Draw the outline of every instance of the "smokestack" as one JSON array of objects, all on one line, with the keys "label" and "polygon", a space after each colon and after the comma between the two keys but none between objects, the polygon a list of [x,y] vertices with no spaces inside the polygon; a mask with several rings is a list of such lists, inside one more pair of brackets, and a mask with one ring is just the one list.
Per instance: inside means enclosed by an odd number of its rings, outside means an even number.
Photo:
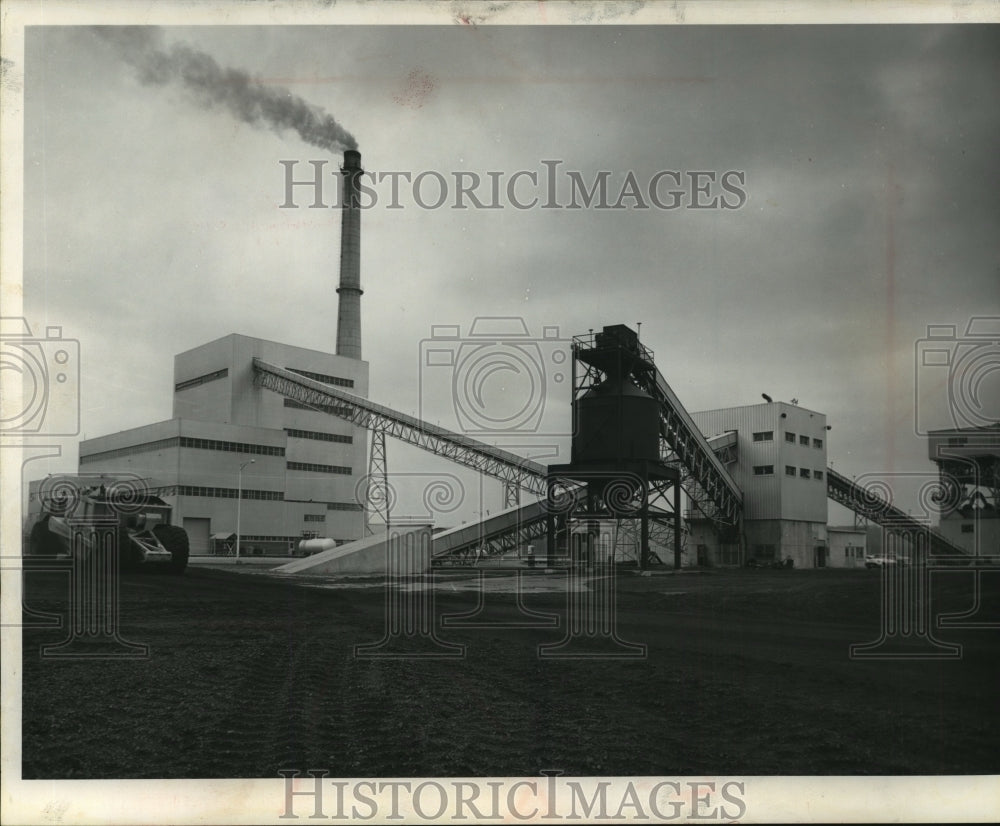
[{"label": "smokestack", "polygon": [[342,218],[340,282],[337,292],[339,297],[336,354],[361,360],[361,322],[360,299],[363,292],[360,286],[360,216],[358,180],[362,173],[360,152],[348,148],[344,153]]}]

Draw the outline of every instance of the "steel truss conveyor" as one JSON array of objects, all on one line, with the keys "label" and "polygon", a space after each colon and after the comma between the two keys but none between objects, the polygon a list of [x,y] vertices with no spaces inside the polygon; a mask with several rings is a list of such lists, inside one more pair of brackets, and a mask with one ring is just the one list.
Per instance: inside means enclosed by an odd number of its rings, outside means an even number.
[{"label": "steel truss conveyor", "polygon": [[872,491],[856,483],[828,467],[827,472],[827,488],[828,498],[848,508],[859,515],[891,531],[898,531],[918,535],[928,533],[931,554],[949,556],[969,556],[967,551],[951,542],[926,524],[921,522],[893,505]]},{"label": "steel truss conveyor", "polygon": [[546,493],[546,467],[536,462],[381,405],[326,384],[273,365],[254,357],[253,366],[257,386],[276,392],[287,398],[339,417],[375,432],[387,435],[483,473],[532,494],[543,497]]},{"label": "steel truss conveyor", "polygon": [[[515,488],[544,499],[546,495],[546,467],[536,462],[373,402],[340,389],[255,358],[253,364],[256,385],[313,408],[339,417],[370,430],[377,437],[390,436],[500,480],[507,489]],[[725,468],[663,377],[657,369],[644,389],[659,402],[661,438],[672,458],[687,470],[689,481],[694,483],[700,506],[721,527],[738,525],[741,513],[740,492]],[[522,519],[517,530],[532,529]],[[489,544],[499,549],[507,543],[499,541]]]},{"label": "steel truss conveyor", "polygon": [[[667,460],[676,461],[686,470],[689,482],[687,491],[693,503],[719,528],[738,528],[742,517],[742,493],[717,454],[672,390],[661,373],[658,369],[640,387],[657,400],[660,406],[661,437],[666,446]],[[732,447],[727,440],[724,447]]]}]

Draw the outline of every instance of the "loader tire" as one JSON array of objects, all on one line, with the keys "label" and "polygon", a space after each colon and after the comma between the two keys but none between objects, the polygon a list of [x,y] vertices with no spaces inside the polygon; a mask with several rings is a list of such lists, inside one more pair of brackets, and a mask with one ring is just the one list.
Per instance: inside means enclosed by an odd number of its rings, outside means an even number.
[{"label": "loader tire", "polygon": [[62,545],[59,540],[49,529],[49,522],[50,516],[46,515],[37,522],[32,528],[29,535],[28,552],[30,556],[55,556],[62,551]]},{"label": "loader tire", "polygon": [[189,555],[189,539],[183,528],[167,525],[159,525],[154,528],[153,532],[159,541],[171,554],[170,572],[174,574],[182,574],[187,566]]}]

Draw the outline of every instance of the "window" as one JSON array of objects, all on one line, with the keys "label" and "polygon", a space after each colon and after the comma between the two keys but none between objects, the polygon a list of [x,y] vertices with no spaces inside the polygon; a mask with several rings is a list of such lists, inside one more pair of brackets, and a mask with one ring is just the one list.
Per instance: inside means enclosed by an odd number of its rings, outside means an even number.
[{"label": "window", "polygon": [[751,546],[751,556],[756,559],[769,560],[774,560],[776,547],[774,544],[758,544]]},{"label": "window", "polygon": [[345,435],[320,432],[289,428],[285,428],[285,432],[290,437],[342,443],[349,444],[353,442],[353,437],[349,435]]},{"label": "window", "polygon": [[355,502],[324,502],[311,500],[285,499],[284,501],[301,503],[319,506],[325,506],[326,510],[353,511],[361,511],[363,507]]},{"label": "window", "polygon": [[804,435],[799,435],[799,441],[800,445],[809,446],[810,440],[808,436]]},{"label": "window", "polygon": [[226,452],[232,452],[261,455],[285,456],[285,451],[284,447],[269,445],[256,445],[248,443],[244,443],[187,437],[181,436],[180,441],[180,447],[185,448],[203,449]]},{"label": "window", "polygon": [[963,524],[961,527],[961,533],[965,534],[969,534],[974,533],[974,524]]},{"label": "window", "polygon": [[811,474],[809,469],[805,468],[800,468],[799,474],[801,478],[810,478]]},{"label": "window", "polygon": [[[164,493],[164,495],[171,495],[216,498],[228,498],[235,499],[240,491],[235,488],[205,487],[198,486],[178,485],[173,493]],[[244,488],[241,492],[244,499],[279,501],[285,497],[282,491],[253,490]]]},{"label": "window", "polygon": [[814,448],[821,449],[823,448],[823,440],[818,438],[813,438],[812,443]]},{"label": "window", "polygon": [[793,466],[785,466],[785,475],[794,477],[796,474],[796,468]]},{"label": "window", "polygon": [[823,471],[815,470],[817,471],[813,471],[813,478],[817,480],[822,480],[823,478]]},{"label": "window", "polygon": [[785,441],[794,445],[795,441],[795,434],[790,432],[785,432]]},{"label": "window", "polygon": [[754,475],[762,476],[767,475],[773,475],[774,471],[773,465],[765,465],[763,466],[754,466],[753,471]]},{"label": "window", "polygon": [[753,441],[756,442],[773,441],[773,431],[766,431],[762,432],[753,432]]},{"label": "window", "polygon": [[141,453],[157,451],[178,446],[179,442],[178,436],[142,444],[104,451],[80,456],[79,461],[81,465],[97,461],[114,459]]},{"label": "window", "polygon": [[205,383],[224,378],[228,376],[228,367],[223,369],[175,384],[175,392],[198,386]]},{"label": "window", "polygon": [[319,373],[287,367],[285,368],[289,371],[310,379],[327,384],[337,386],[354,388],[354,381],[350,379],[346,379]]},{"label": "window", "polygon": [[286,463],[287,470],[297,470],[320,473],[349,475],[353,472],[350,467],[290,461]]},{"label": "window", "polygon": [[304,514],[304,522],[325,522],[325,514]]}]

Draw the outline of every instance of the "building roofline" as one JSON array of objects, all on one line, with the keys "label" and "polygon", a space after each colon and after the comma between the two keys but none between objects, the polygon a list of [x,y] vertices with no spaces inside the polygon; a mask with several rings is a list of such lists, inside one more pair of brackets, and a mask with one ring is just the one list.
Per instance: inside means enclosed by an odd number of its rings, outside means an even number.
[{"label": "building roofline", "polygon": [[826,418],[826,414],[800,405],[794,405],[789,402],[779,401],[772,402],[763,402],[747,405],[740,405],[715,408],[704,410],[692,411],[691,415],[737,410],[743,410],[755,408],[762,408],[778,406],[784,409],[799,410]]},{"label": "building roofline", "polygon": [[293,348],[325,357],[333,357],[363,364],[369,363],[364,359],[356,359],[331,352],[301,345],[233,332],[191,347],[175,354],[176,358],[220,342],[239,339],[264,343],[281,347]]}]

